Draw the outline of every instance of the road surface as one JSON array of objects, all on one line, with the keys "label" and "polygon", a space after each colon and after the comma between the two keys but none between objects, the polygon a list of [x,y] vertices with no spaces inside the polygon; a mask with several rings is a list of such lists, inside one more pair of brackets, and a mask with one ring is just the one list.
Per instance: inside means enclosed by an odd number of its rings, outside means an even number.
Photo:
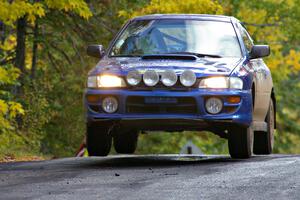
[{"label": "road surface", "polygon": [[80,199],[112,199],[116,200],[123,199],[127,200],[144,199],[243,199],[300,199],[300,155],[284,155],[256,156],[248,160],[232,160],[228,156],[166,155],[139,155],[137,156],[111,156],[104,158],[70,158],[36,162],[4,163],[0,164],[0,199],[65,199],[69,200]]}]

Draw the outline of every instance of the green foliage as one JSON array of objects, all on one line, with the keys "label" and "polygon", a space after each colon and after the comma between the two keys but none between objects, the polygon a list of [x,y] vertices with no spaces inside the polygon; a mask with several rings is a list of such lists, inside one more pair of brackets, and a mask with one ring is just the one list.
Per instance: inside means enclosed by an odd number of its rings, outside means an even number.
[{"label": "green foliage", "polygon": [[182,148],[188,141],[192,141],[203,153],[208,154],[228,154],[227,145],[227,141],[211,133],[207,132],[184,132],[177,132],[173,133],[163,132],[148,132],[150,133],[140,135],[138,144],[137,153],[141,154],[156,153],[161,153],[159,154],[166,153],[180,153]]},{"label": "green foliage", "polygon": [[159,14],[168,13],[166,14],[175,13],[198,14],[223,14],[223,9],[220,4],[219,5],[216,1],[206,0],[184,0],[186,1],[178,0],[152,0],[149,4],[142,8],[142,9],[131,12],[131,13],[126,10],[123,10],[119,12],[119,16],[124,16],[128,18],[147,14]]},{"label": "green foliage", "polygon": [[6,0],[1,0],[0,3],[0,20],[5,23],[9,25],[13,25],[14,22],[18,19],[28,14],[28,18],[32,21],[34,21],[37,16],[41,17],[45,15],[45,10],[44,12],[43,4],[39,3],[35,3],[33,4],[28,1],[22,0],[18,0],[10,2]]},{"label": "green foliage", "polygon": [[18,78],[19,71],[15,68],[9,65],[5,67],[0,67],[0,134],[2,133],[3,134],[12,129],[13,129],[13,124],[12,124],[14,119],[18,114],[23,115],[24,115],[24,110],[20,104],[14,101],[13,102],[11,96],[12,94],[8,91],[4,89],[16,83],[16,79]]},{"label": "green foliage", "polygon": [[51,11],[51,9],[63,11],[68,12],[73,12],[86,19],[87,19],[92,15],[85,1],[81,0],[55,0],[35,1],[35,2],[27,0],[17,0],[10,2],[6,0],[0,0],[0,21],[1,21],[9,25],[13,25],[16,20],[26,15],[30,22],[34,22],[37,17],[44,17],[47,12]]},{"label": "green foliage", "polygon": [[92,16],[92,14],[89,9],[85,1],[81,0],[45,0],[45,6],[46,4],[49,9],[54,9],[67,12],[73,12],[77,14],[85,19],[87,19]]},{"label": "green foliage", "polygon": [[[10,1],[0,0],[0,27],[3,31],[1,36],[0,51],[0,63],[2,63],[0,67],[0,150],[1,154],[22,152],[20,151],[38,152],[42,150],[44,146],[43,142],[47,137],[47,133],[46,125],[50,125],[55,117],[60,114],[56,111],[57,105],[56,93],[51,97],[48,95],[58,87],[61,91],[65,89],[62,85],[63,79],[58,71],[53,74],[47,74],[53,72],[52,63],[47,60],[39,59],[36,80],[32,80],[29,75],[33,53],[30,47],[33,41],[39,41],[38,51],[53,58],[59,57],[61,63],[66,65],[60,55],[65,51],[52,46],[52,48],[60,53],[52,54],[47,45],[43,46],[41,44],[49,44],[42,37],[34,38],[30,35],[27,36],[25,78],[21,86],[17,80],[21,72],[12,65],[15,58],[16,39],[15,24],[16,20],[23,17],[29,22],[28,29],[32,28],[35,22],[39,18],[43,23],[43,28],[52,32],[52,27],[47,24],[47,17],[55,14],[60,16],[59,21],[66,16],[80,17],[86,19],[90,17],[91,13],[85,1],[81,0],[58,0],[32,1],[22,0]],[[16,95],[16,87],[22,87],[23,95]],[[72,88],[79,88],[78,84],[69,83]],[[53,31],[60,33],[59,28]],[[52,152],[48,150],[44,150],[45,153]],[[75,78],[78,74],[72,74]],[[54,85],[60,81],[60,85]],[[70,123],[72,127],[77,128]],[[78,116],[77,112],[74,116]]]},{"label": "green foliage", "polygon": [[15,119],[17,115],[24,115],[25,112],[21,104],[13,100],[13,94],[7,89],[12,87],[17,83],[17,79],[19,75],[19,71],[11,65],[4,66],[0,66],[0,157],[5,154],[18,151],[23,151],[19,147],[25,146],[25,139],[21,135],[17,134]]}]

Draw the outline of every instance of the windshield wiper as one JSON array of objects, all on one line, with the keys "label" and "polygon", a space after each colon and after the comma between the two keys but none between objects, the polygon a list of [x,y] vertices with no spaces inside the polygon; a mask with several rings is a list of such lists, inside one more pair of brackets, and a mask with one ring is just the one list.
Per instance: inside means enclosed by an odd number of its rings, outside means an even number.
[{"label": "windshield wiper", "polygon": [[143,55],[142,58],[142,59],[147,60],[154,60],[152,59],[157,60],[161,59],[174,60],[191,60],[193,61],[197,59],[197,56],[193,55],[189,54],[191,55],[183,54],[151,54],[147,55]]},{"label": "windshield wiper", "polygon": [[129,54],[122,54],[118,55],[112,55],[109,57],[141,57],[141,55]]},{"label": "windshield wiper", "polygon": [[205,54],[192,52],[172,52],[168,54],[187,54],[196,56],[200,58],[207,57],[218,58],[222,58],[222,56],[218,55],[209,54]]}]

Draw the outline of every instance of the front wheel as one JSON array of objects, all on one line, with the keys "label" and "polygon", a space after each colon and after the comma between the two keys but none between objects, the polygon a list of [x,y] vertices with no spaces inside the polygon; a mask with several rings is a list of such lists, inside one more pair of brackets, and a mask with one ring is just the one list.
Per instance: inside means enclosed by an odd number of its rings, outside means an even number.
[{"label": "front wheel", "polygon": [[110,130],[110,126],[106,125],[87,125],[87,138],[86,136],[87,142],[87,149],[90,157],[91,156],[106,156],[109,154],[111,147],[112,141],[112,137],[109,130]]},{"label": "front wheel", "polygon": [[238,158],[242,159],[249,158],[252,156],[253,150],[253,130],[250,125],[250,127],[247,128],[243,127],[235,127],[230,130],[228,137],[228,144],[229,152],[232,158]]},{"label": "front wheel", "polygon": [[273,153],[272,152],[272,151],[274,143],[274,126],[275,122],[274,117],[274,107],[273,102],[271,99],[270,102],[268,112],[265,121],[267,124],[267,132],[261,131],[255,131],[254,134],[254,153],[260,155],[265,154],[265,155]]}]

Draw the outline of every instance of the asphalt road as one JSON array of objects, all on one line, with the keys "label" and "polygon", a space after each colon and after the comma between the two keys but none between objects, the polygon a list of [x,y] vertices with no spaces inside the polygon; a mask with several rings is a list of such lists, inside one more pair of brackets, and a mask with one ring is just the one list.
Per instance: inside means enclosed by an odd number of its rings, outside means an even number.
[{"label": "asphalt road", "polygon": [[190,156],[166,155],[147,155],[143,156],[112,156],[104,158],[71,158],[34,162],[6,163],[0,164],[0,199],[72,199],[126,199],[130,200],[139,199],[242,199],[300,199],[300,155],[286,155],[256,156],[248,160],[234,160],[226,156],[200,156],[194,155]]}]

